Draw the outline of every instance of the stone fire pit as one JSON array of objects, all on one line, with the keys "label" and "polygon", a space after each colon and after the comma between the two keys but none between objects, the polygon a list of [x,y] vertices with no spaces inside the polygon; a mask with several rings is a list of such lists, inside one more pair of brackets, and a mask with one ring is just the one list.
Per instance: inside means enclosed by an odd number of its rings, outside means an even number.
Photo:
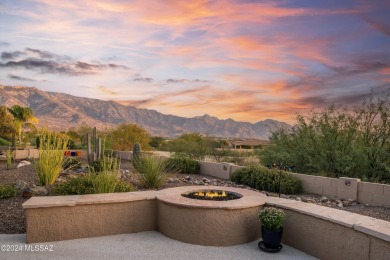
[{"label": "stone fire pit", "polygon": [[[210,246],[229,246],[247,243],[256,240],[260,235],[260,226],[257,215],[264,205],[266,196],[261,193],[243,189],[228,187],[224,187],[224,191],[237,194],[242,197],[238,199],[224,201],[202,200],[187,198],[181,195],[199,191],[199,186],[188,186],[161,190],[157,196],[158,204],[158,228],[161,233],[173,239],[188,243]],[[212,186],[208,186],[208,190],[220,190],[222,187]],[[205,191],[205,188],[200,191]]]}]

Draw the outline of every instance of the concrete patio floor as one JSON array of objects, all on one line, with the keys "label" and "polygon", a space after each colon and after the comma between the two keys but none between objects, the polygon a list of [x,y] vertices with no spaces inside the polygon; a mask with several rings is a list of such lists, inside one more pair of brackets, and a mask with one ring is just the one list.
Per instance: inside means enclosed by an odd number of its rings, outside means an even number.
[{"label": "concrete patio floor", "polygon": [[[257,241],[237,246],[225,247],[214,247],[194,245],[180,242],[166,237],[160,233],[155,231],[149,231],[138,233],[80,239],[54,242],[31,244],[27,245],[25,242],[26,238],[25,234],[0,234],[0,259],[107,259],[202,259],[285,259],[317,259],[294,248],[284,245],[282,251],[276,254],[263,253],[258,247]],[[16,252],[3,252],[7,249],[2,245],[16,245],[20,251]],[[53,250],[44,252],[40,251],[40,245],[42,249]],[[38,249],[38,251],[30,251],[33,249]]]}]

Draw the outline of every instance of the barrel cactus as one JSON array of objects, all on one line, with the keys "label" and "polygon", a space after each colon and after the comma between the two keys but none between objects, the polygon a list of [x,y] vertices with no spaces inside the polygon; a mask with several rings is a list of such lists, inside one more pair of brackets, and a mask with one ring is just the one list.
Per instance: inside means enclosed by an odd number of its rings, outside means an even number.
[{"label": "barrel cactus", "polygon": [[141,147],[140,143],[136,142],[135,144],[134,142],[133,149],[133,160],[137,160],[139,158],[141,151]]}]

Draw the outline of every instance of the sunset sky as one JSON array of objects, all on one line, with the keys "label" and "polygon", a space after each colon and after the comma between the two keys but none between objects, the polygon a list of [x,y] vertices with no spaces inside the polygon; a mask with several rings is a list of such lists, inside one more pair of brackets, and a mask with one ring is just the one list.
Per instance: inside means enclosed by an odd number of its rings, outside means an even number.
[{"label": "sunset sky", "polygon": [[307,113],[310,109],[335,104],[355,105],[372,93],[378,97],[390,92],[390,0],[358,1],[339,0],[325,1],[305,0],[257,1],[244,0],[228,1],[155,1],[149,0],[127,1],[84,1],[34,0],[30,1],[0,0],[0,85],[16,85],[33,86],[46,91],[67,93],[71,95],[117,101],[123,104],[156,110],[163,113],[191,117],[207,114],[224,119],[231,118],[237,121],[255,122],[269,118],[292,123],[297,113]]}]

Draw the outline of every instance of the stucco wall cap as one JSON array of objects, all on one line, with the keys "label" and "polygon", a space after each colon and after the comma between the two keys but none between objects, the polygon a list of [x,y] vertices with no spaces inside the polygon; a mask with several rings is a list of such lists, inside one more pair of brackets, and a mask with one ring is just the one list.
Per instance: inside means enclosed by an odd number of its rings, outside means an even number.
[{"label": "stucco wall cap", "polygon": [[294,211],[335,223],[345,226],[386,241],[390,241],[390,222],[366,216],[360,215],[355,213],[347,212],[342,210],[330,208],[323,206],[286,199],[271,197],[267,197],[266,205],[273,206]]},{"label": "stucco wall cap", "polygon": [[55,196],[43,197],[45,196],[39,197],[33,197],[23,203],[22,207],[25,209],[36,208],[48,207],[65,206],[75,206],[78,199],[80,195],[72,195],[70,196]]},{"label": "stucco wall cap", "polygon": [[28,200],[22,205],[24,209],[32,208],[53,207],[70,206],[83,205],[94,204],[115,203],[135,201],[148,200],[152,200],[156,198],[157,191],[140,191],[138,192],[114,193],[99,194],[77,195],[59,196],[37,197],[33,197]]},{"label": "stucco wall cap", "polygon": [[[230,209],[236,209],[256,207],[265,204],[265,200],[266,196],[262,193],[244,189],[239,188],[216,186],[185,186],[178,188],[173,188],[161,190],[157,195],[157,200],[167,203],[177,205],[183,207],[209,208]],[[242,198],[234,200],[224,201],[214,201],[200,200],[192,199],[181,196],[183,193],[187,193],[201,190],[223,190],[237,193],[243,196]]]},{"label": "stucco wall cap", "polygon": [[355,225],[354,228],[356,230],[389,242],[390,242],[390,222],[378,219],[368,217],[364,217],[366,218],[363,218],[361,223]]},{"label": "stucco wall cap", "polygon": [[362,217],[361,215],[340,210],[303,202],[285,199],[268,197],[267,200],[267,205],[271,205],[299,212],[304,214],[322,219],[348,227],[353,228],[354,224],[360,223],[359,219]]}]

